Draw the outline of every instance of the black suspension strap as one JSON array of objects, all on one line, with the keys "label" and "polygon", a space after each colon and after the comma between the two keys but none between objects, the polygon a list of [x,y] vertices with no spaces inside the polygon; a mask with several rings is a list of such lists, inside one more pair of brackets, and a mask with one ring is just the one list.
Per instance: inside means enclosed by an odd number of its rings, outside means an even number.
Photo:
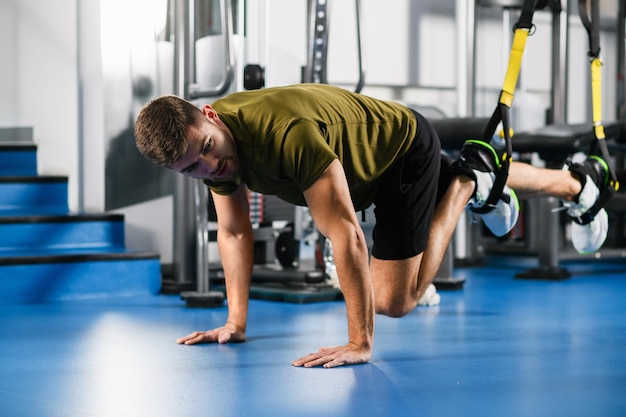
[{"label": "black suspension strap", "polygon": [[607,168],[609,171],[609,183],[602,189],[598,199],[592,207],[578,218],[572,220],[582,225],[590,223],[598,212],[602,209],[613,195],[619,188],[619,183],[616,177],[614,170],[610,168],[611,160],[607,145],[606,144],[604,127],[602,121],[602,62],[600,58],[600,37],[599,0],[590,0],[590,8],[591,16],[589,15],[587,5],[587,0],[579,0],[578,5],[578,9],[581,20],[588,34],[589,40],[589,50],[588,55],[590,60],[591,70],[591,83],[593,126],[594,140],[591,145],[589,154],[600,156],[607,164]]},{"label": "black suspension strap", "polygon": [[534,26],[532,21],[535,10],[545,7],[548,0],[525,0],[522,9],[519,19],[515,26],[514,35],[508,65],[498,103],[484,130],[483,141],[490,143],[499,124],[502,123],[505,146],[504,152],[500,155],[499,164],[495,172],[495,181],[491,192],[482,208],[486,211],[495,206],[499,199],[506,184],[510,164],[512,157],[512,150],[510,120],[510,111],[521,67],[522,59],[528,37],[534,33]]}]

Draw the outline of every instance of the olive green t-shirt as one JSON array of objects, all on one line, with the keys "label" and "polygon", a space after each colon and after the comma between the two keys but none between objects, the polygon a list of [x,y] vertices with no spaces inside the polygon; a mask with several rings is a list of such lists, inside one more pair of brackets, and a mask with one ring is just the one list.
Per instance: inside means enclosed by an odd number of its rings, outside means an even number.
[{"label": "olive green t-shirt", "polygon": [[225,125],[230,129],[235,138],[240,166],[239,177],[233,182],[224,183],[205,181],[217,194],[231,194],[242,182],[253,191],[278,197],[295,205],[306,205],[303,192],[313,184],[334,159],[339,159],[345,171],[355,209],[365,209],[372,203],[376,187],[381,176],[410,146],[416,131],[416,119],[409,109],[397,103],[378,100],[340,88],[321,84],[300,84],[292,86],[271,88],[235,93],[217,101],[212,105]]}]

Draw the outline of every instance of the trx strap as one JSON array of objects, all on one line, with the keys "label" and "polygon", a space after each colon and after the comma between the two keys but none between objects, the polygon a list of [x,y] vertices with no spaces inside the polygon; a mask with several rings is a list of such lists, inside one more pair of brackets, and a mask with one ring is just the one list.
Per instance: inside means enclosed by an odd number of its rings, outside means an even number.
[{"label": "trx strap", "polygon": [[534,33],[534,26],[532,22],[533,14],[536,9],[545,7],[547,0],[525,0],[520,17],[515,27],[508,65],[498,103],[494,112],[486,125],[483,136],[483,142],[490,142],[499,124],[502,123],[505,149],[500,158],[499,165],[495,171],[495,178],[493,188],[484,205],[479,209],[473,209],[478,213],[486,213],[493,209],[500,198],[508,177],[508,173],[512,155],[511,133],[509,117],[510,109],[520,72],[522,59],[528,36]]},{"label": "trx strap", "polygon": [[608,201],[619,188],[619,184],[614,171],[608,165],[610,162],[610,155],[606,144],[605,137],[604,127],[602,123],[602,75],[601,71],[602,63],[600,57],[599,0],[591,0],[591,18],[588,13],[586,0],[579,0],[578,5],[578,9],[581,20],[588,33],[589,41],[589,55],[591,66],[591,81],[592,103],[593,126],[594,140],[591,145],[589,153],[600,156],[607,164],[606,169],[608,169],[610,178],[605,186],[600,193],[598,199],[590,209],[579,217],[572,219],[577,223],[584,225],[590,223],[598,212],[603,208]]}]

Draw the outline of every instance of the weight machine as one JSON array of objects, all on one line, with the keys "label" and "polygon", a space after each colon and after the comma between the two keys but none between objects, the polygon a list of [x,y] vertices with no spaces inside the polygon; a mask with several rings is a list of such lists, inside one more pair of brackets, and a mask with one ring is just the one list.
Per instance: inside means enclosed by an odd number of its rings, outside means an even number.
[{"label": "weight machine", "polygon": [[[291,207],[294,217],[288,216],[286,222],[270,222],[260,219],[255,225],[255,263],[253,270],[250,297],[303,303],[336,299],[342,297],[337,285],[331,285],[328,279],[329,271],[334,269],[330,244],[320,237],[306,207]],[[182,292],[181,296],[190,307],[222,305],[224,300],[223,273],[220,266],[210,265],[208,257],[209,250],[208,207],[210,202],[206,188],[199,183],[181,176],[177,178],[174,213],[175,217],[174,271],[176,276],[183,279],[195,273],[196,290]],[[220,15],[225,47],[225,76],[216,87],[204,90],[195,81],[195,45],[191,45],[194,38],[192,21],[194,17],[193,0],[180,0],[176,3],[177,35],[176,60],[177,94],[189,100],[220,96],[226,92],[235,78],[236,66],[233,44],[232,14],[230,1],[220,0]],[[326,83],[328,36],[328,0],[307,0],[307,63],[302,69],[302,82],[315,83]],[[452,278],[453,258],[450,249],[434,283],[441,288],[459,288],[465,280]],[[365,74],[363,60],[361,11],[360,0],[355,0],[359,77],[354,91],[360,92],[364,85]],[[243,70],[243,87],[247,89],[263,88],[265,84],[265,69],[259,64],[247,64]],[[271,198],[250,193],[250,198],[267,203]],[[193,210],[189,210],[188,203],[191,199],[195,202]],[[238,14],[245,12],[239,1]]]},{"label": "weight machine", "polygon": [[[579,0],[579,13],[590,38],[589,56],[592,63],[591,69],[593,100],[593,124],[574,125],[566,123],[567,94],[567,41],[568,37],[567,2],[560,0],[536,0],[535,9],[545,9],[552,13],[552,83],[551,106],[547,115],[547,126],[530,132],[517,133],[513,139],[513,151],[521,153],[536,153],[552,168],[560,168],[568,156],[588,148],[610,163],[606,140],[623,141],[623,120],[613,123],[602,124],[599,102],[600,70],[598,36],[599,17],[597,0],[590,1],[593,16],[586,16],[586,0]],[[495,254],[538,255],[539,266],[517,274],[517,278],[550,279],[565,279],[570,276],[569,272],[560,266],[560,259],[571,259],[614,257],[624,257],[623,249],[612,250],[605,248],[594,254],[580,255],[564,248],[565,230],[563,224],[570,220],[558,215],[560,204],[556,198],[544,197],[527,202],[525,214],[530,214],[526,220],[523,241],[500,240],[493,244],[488,238],[474,246]],[[511,10],[524,8],[533,1],[523,0],[481,0],[478,4],[490,7],[502,7],[507,15]],[[602,196],[604,205],[619,186],[614,169],[611,169],[611,184],[606,195]],[[621,196],[616,195],[607,205],[607,209],[623,210],[620,206]],[[624,25],[623,12],[624,4],[620,1],[620,27]],[[623,50],[623,30],[621,28],[622,38],[618,44]],[[512,98],[513,90],[508,92]]]},{"label": "weight machine", "polygon": [[[255,230],[256,251],[265,254],[265,259],[254,265],[250,297],[303,303],[304,302],[333,300],[341,298],[341,293],[337,286],[328,283],[326,266],[332,268],[330,245],[319,234],[307,207],[295,206],[293,216],[288,216],[287,225],[277,229],[270,225]],[[302,68],[301,81],[305,83],[327,83],[328,13],[329,0],[307,0],[307,63]],[[362,45],[360,0],[355,0],[359,78],[355,91],[360,92],[364,84],[363,50]],[[245,76],[247,88],[261,88],[264,84],[264,68],[255,64],[246,65]],[[264,200],[275,204],[274,209],[282,204],[276,199],[268,195]],[[274,247],[274,255],[270,252]]]}]

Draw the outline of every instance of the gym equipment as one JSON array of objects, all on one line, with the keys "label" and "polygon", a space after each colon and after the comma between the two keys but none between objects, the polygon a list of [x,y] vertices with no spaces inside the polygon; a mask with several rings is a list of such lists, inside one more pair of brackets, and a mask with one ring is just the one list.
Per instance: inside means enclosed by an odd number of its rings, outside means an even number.
[{"label": "gym equipment", "polygon": [[[328,10],[329,0],[308,0],[307,49],[307,63],[302,69],[302,83],[328,83],[327,76],[328,21]],[[355,0],[355,4],[357,45],[357,61],[359,77],[354,91],[358,93],[362,90],[365,82],[364,55],[361,15],[361,0]]]},{"label": "gym equipment", "polygon": [[[588,33],[589,41],[589,53],[591,68],[592,110],[592,129],[595,140],[592,143],[589,154],[598,154],[611,166],[611,160],[606,143],[606,139],[602,117],[602,75],[601,71],[602,63],[600,59],[599,0],[591,0],[591,16],[588,15],[585,0],[579,0],[578,4],[579,14],[584,25]],[[617,180],[614,169],[609,169],[610,180],[608,185],[601,193],[597,201],[589,210],[574,221],[582,225],[590,223],[598,212],[605,206],[608,201],[619,188],[619,183]]]},{"label": "gym equipment", "polygon": [[244,67],[244,89],[248,90],[262,89],[265,85],[265,69],[261,66],[257,64],[249,64]]},{"label": "gym equipment", "polygon": [[[590,0],[591,17],[587,10],[587,1],[579,0],[578,9],[581,20],[588,34],[589,40],[589,49],[592,101],[592,123],[591,130],[588,125],[568,126],[552,126],[537,133],[525,136],[527,141],[533,142],[532,150],[544,153],[544,158],[548,159],[546,150],[541,145],[531,140],[537,138],[541,143],[548,137],[553,148],[550,156],[557,161],[552,165],[562,165],[564,158],[584,147],[588,147],[590,155],[597,154],[611,166],[613,163],[606,144],[607,137],[616,138],[623,136],[622,123],[614,123],[606,127],[602,120],[601,95],[602,79],[600,54],[599,21],[599,0]],[[541,264],[539,268],[534,268],[515,275],[519,278],[550,279],[564,279],[570,276],[569,272],[558,266],[560,250],[558,243],[559,229],[560,223],[553,221],[545,225],[539,224],[537,232],[549,245],[539,252]],[[594,206],[578,218],[572,220],[582,225],[588,224],[598,212],[605,206],[619,188],[619,184],[613,167],[609,168],[610,179],[608,186],[603,190]],[[550,138],[551,134],[557,134],[562,138],[566,138],[568,143],[560,143],[554,138]],[[542,230],[548,231],[548,237]],[[554,158],[555,154],[562,157]],[[623,251],[619,251],[623,257]],[[562,155],[565,150],[566,154]]]},{"label": "gym equipment", "polygon": [[[468,123],[480,120],[475,111],[476,83],[475,77],[476,57],[476,10],[480,7],[500,7],[507,22],[511,21],[510,16],[513,11],[522,7],[524,0],[482,0],[475,1],[456,0],[456,22],[459,29],[457,40],[459,47],[457,58],[457,76],[458,113],[459,117],[454,122],[466,119]],[[566,118],[567,74],[567,53],[566,40],[569,26],[566,0],[548,0],[537,4],[536,10],[543,6],[551,12],[552,22],[552,32],[551,77],[552,81],[551,102],[547,123],[564,123]],[[478,226],[463,218],[455,232],[454,241],[457,246],[455,253],[456,262],[472,265],[480,263],[489,242],[485,242]],[[507,26],[505,22],[505,32],[508,33]],[[455,149],[461,149],[462,144]]]},{"label": "gym equipment", "polygon": [[[207,192],[199,182],[181,175],[176,176],[174,199],[174,246],[173,251],[174,277],[182,287],[188,281],[190,276],[194,276],[197,289],[195,292],[184,292],[180,295],[185,300],[188,307],[218,306],[223,304],[224,293],[210,291],[209,273],[207,213],[208,207]],[[221,0],[220,13],[225,45],[225,77],[213,88],[202,89],[196,82],[193,69],[195,64],[194,48],[190,43],[195,40],[194,27],[190,19],[194,11],[194,0],[181,0],[176,2],[175,12],[176,26],[175,46],[176,53],[175,90],[176,94],[188,100],[220,96],[229,88],[234,76],[234,52],[231,1]],[[193,206],[189,206],[190,201],[196,202]],[[196,236],[195,240],[188,237]]]},{"label": "gym equipment", "polygon": [[[250,297],[270,300],[303,303],[335,300],[341,297],[340,291],[328,283],[322,267],[316,256],[321,249],[318,234],[307,209],[299,206],[294,209],[292,205],[272,196],[264,196],[264,202],[274,207],[265,210],[264,222],[254,229],[255,243],[255,263],[253,267]],[[273,222],[272,213],[278,214],[277,219]]]},{"label": "gym equipment", "polygon": [[[560,202],[554,198],[540,198],[525,202],[526,221],[523,241],[503,241],[487,246],[488,252],[496,254],[518,254],[522,255],[535,254],[538,258],[538,266],[519,273],[518,278],[557,280],[568,279],[571,275],[568,270],[560,266],[560,260],[571,259],[580,259],[581,255],[570,249],[565,241],[564,226],[570,219],[566,216],[556,216],[555,210],[559,210]],[[591,146],[594,139],[588,124],[555,124],[530,131],[516,134],[514,138],[514,148],[519,153],[536,153],[545,163],[548,168],[560,169],[569,156]],[[623,123],[615,122],[604,125],[605,135],[608,140],[616,140],[623,137]],[[623,250],[612,250],[604,248],[593,257],[605,257],[622,256]],[[615,203],[615,198],[608,202]]]},{"label": "gym equipment", "polygon": [[[487,6],[497,5],[506,8],[517,7],[521,6],[522,12],[516,25],[507,69],[497,105],[491,117],[487,119],[471,117],[465,117],[453,119],[430,120],[440,137],[443,149],[453,151],[460,149],[468,138],[482,138],[483,142],[491,143],[498,125],[502,124],[502,138],[504,142],[504,151],[499,153],[500,165],[497,171],[494,186],[481,212],[485,213],[492,210],[499,198],[506,183],[509,165],[512,157],[511,132],[509,120],[510,108],[518,79],[523,55],[527,38],[533,29],[532,18],[535,10],[546,6],[547,0],[498,1],[493,0],[481,2]],[[455,239],[460,232],[464,241],[460,243],[465,245],[469,248],[469,262],[474,263],[475,253],[473,253],[475,245],[476,228],[470,222],[460,223],[465,229],[455,231]],[[465,15],[466,19],[460,19],[461,26],[468,29],[468,39],[472,40],[465,45],[474,57],[474,5],[472,1],[470,6],[461,8]],[[466,105],[467,109],[473,112],[473,87],[474,59],[467,71],[470,79],[467,85],[470,91]],[[494,144],[494,148],[502,150],[502,144]],[[484,129],[478,134],[481,125]],[[463,84],[462,78],[458,84]],[[463,96],[462,91],[458,93]]]},{"label": "gym equipment", "polygon": [[487,124],[483,136],[483,140],[488,143],[492,142],[496,130],[501,122],[504,142],[504,150],[500,156],[500,166],[497,171],[493,188],[482,209],[474,211],[485,214],[493,209],[501,195],[507,179],[510,162],[512,158],[511,130],[509,118],[515,90],[519,76],[522,59],[527,39],[534,27],[532,20],[535,8],[545,7],[546,0],[524,0],[520,17],[516,25],[507,69],[497,106]]},{"label": "gym equipment", "polygon": [[[618,139],[623,137],[623,122],[602,125],[600,106],[601,64],[599,60],[599,35],[592,33],[598,30],[598,6],[592,4],[592,18],[587,17],[586,1],[580,0],[579,5],[579,12],[589,35],[593,99],[593,125],[591,129],[586,125],[566,125],[564,111],[565,99],[558,100],[558,92],[563,90],[560,76],[564,63],[560,61],[553,61],[553,110],[549,116],[548,126],[529,132],[515,134],[514,148],[517,153],[537,153],[546,163],[547,167],[561,169],[566,158],[572,154],[586,148],[592,153],[598,153],[607,161],[611,161],[606,144],[606,139]],[[518,274],[517,278],[554,279],[565,279],[570,276],[569,272],[559,266],[559,259],[568,256],[567,252],[561,252],[564,235],[562,225],[567,219],[556,218],[551,213],[559,209],[560,203],[556,198],[541,198],[532,200],[526,203],[526,213],[530,213],[526,227],[531,232],[524,235],[524,243],[512,241],[499,241],[495,244],[487,244],[487,251],[493,253],[518,253],[525,254],[535,251],[539,257],[539,267]],[[587,222],[601,207],[605,205],[619,186],[614,169],[611,169],[611,183],[598,204],[581,218],[580,222]],[[594,257],[609,256],[624,256],[623,250],[612,251],[603,249]],[[553,30],[553,47],[556,51],[562,43],[561,31]],[[563,13],[556,1],[547,2],[554,12]],[[572,258],[581,258],[578,254],[570,251]],[[555,18],[553,22],[560,22]]]},{"label": "gym equipment", "polygon": [[220,291],[211,291],[210,289],[208,249],[209,238],[208,215],[208,207],[209,207],[207,187],[199,181],[196,181],[194,185],[194,197],[197,229],[196,238],[197,280],[197,287],[196,291],[191,291],[181,292],[181,297],[186,303],[186,307],[215,307],[223,305],[225,297],[224,293]]},{"label": "gym equipment", "polygon": [[[316,258],[316,252],[320,252],[323,245],[307,207],[289,205],[294,214],[287,215],[288,225],[279,230],[266,231],[256,230],[257,248],[265,252],[267,258],[254,265],[252,276],[251,298],[258,298],[301,303],[341,299],[341,291],[327,282],[325,272]],[[307,7],[307,63],[302,69],[302,83],[327,83],[328,13],[329,0],[309,0]],[[356,10],[359,77],[355,91],[360,92],[364,84],[364,77],[361,27],[360,0],[356,0]],[[263,69],[258,66],[249,66],[247,74],[251,80],[260,80]],[[285,205],[270,196],[266,196],[264,202]],[[275,248],[273,260],[268,254],[268,246]]]},{"label": "gym equipment", "polygon": [[[254,230],[255,236],[255,246],[256,260],[253,270],[252,280],[257,283],[270,282],[296,282],[308,284],[317,284],[324,283],[325,279],[323,272],[316,258],[316,253],[318,249],[318,234],[314,228],[311,217],[307,216],[306,218],[297,218],[283,226],[265,225]],[[305,230],[306,234],[302,236],[296,236],[297,230]],[[304,210],[297,210],[296,213],[309,214]]]}]

